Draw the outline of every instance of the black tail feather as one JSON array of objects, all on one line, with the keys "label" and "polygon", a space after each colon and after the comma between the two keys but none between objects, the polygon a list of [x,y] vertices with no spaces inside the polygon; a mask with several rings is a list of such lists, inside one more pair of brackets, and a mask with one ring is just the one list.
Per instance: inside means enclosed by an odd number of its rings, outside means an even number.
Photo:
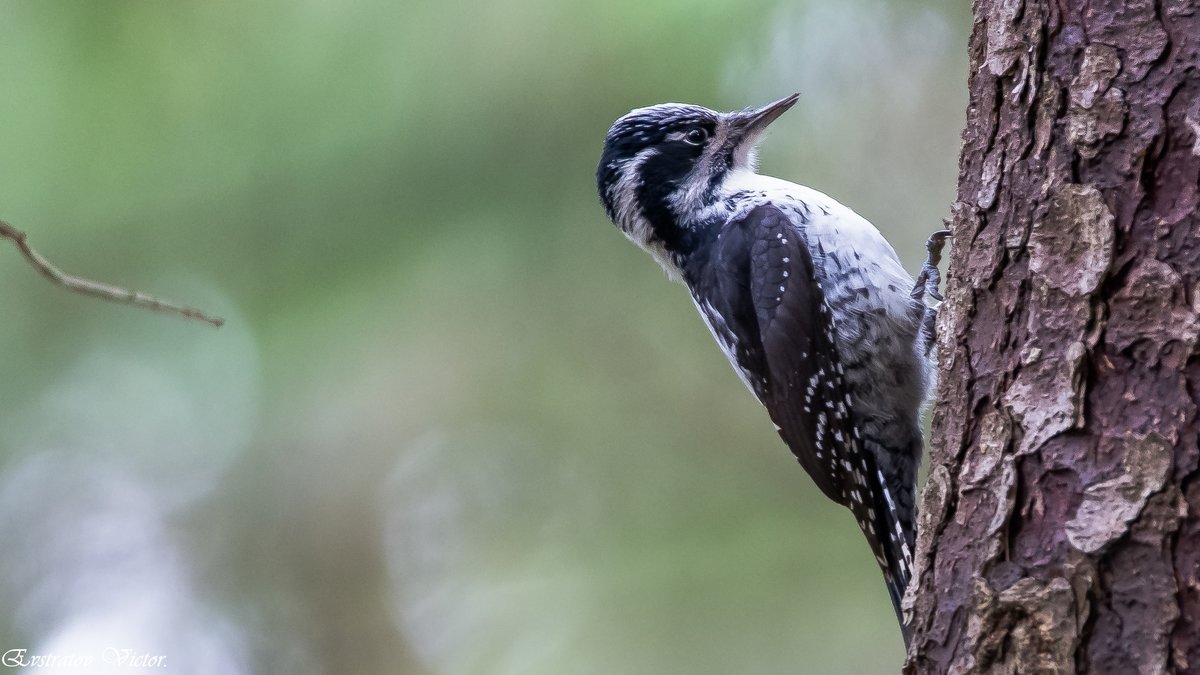
[{"label": "black tail feather", "polygon": [[914,537],[912,523],[902,518],[882,472],[875,468],[866,478],[870,503],[853,502],[849,505],[864,534],[881,569],[905,644],[907,649],[911,636],[902,611],[902,601],[911,577],[913,561]]}]

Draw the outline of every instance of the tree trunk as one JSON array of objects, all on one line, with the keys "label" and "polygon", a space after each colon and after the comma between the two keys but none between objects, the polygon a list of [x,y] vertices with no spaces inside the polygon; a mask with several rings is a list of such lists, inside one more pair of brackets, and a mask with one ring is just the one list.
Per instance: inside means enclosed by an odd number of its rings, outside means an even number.
[{"label": "tree trunk", "polygon": [[954,239],[946,301],[939,320],[941,365],[930,465],[919,528],[916,592],[910,594],[914,638],[906,673],[1129,673],[1200,672],[1200,351],[1200,10],[1194,0],[976,0],[971,59],[970,103],[960,165],[960,186],[951,221]]}]

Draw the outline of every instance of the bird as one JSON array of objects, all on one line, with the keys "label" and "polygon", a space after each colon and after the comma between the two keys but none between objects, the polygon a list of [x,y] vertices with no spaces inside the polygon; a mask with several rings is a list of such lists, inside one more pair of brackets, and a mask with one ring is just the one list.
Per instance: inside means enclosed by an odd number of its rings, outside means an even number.
[{"label": "bird", "polygon": [[766,409],[780,437],[824,495],[850,510],[879,564],[906,646],[910,639],[901,604],[912,573],[916,520],[915,492],[923,445],[921,413],[932,384],[941,246],[950,233],[940,230],[928,239],[929,256],[917,280],[906,271],[893,247],[873,225],[848,207],[812,188],[756,173],[757,146],[768,126],[798,102],[798,93],[761,107],[723,113],[694,104],[666,103],[632,110],[615,121],[607,133],[596,173],[597,189],[606,214],[626,238],[651,255],[672,280],[682,281],[709,330],[744,384]]}]

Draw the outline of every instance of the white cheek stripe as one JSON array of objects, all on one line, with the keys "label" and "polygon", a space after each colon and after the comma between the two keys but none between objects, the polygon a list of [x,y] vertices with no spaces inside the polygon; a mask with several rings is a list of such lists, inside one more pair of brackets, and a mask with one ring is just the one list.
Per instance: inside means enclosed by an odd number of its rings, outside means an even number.
[{"label": "white cheek stripe", "polygon": [[639,152],[619,169],[619,178],[610,191],[610,197],[614,207],[615,221],[622,233],[632,242],[650,254],[666,272],[669,278],[676,280],[680,278],[680,272],[664,248],[652,240],[653,231],[651,225],[643,216],[638,205],[637,193],[642,186],[640,169],[649,159],[658,154],[658,149],[651,147]]},{"label": "white cheek stripe", "polygon": [[641,186],[640,169],[644,163],[659,152],[654,148],[646,148],[626,162],[619,172],[620,178],[612,188],[610,194],[614,208],[618,225],[636,243],[643,245],[649,239],[650,227],[641,214],[638,207],[637,194]]}]

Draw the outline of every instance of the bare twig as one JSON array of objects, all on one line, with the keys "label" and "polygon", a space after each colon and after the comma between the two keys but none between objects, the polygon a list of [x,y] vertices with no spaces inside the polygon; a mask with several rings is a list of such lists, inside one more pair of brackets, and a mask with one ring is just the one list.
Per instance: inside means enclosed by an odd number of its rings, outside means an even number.
[{"label": "bare twig", "polygon": [[215,327],[223,326],[224,319],[211,316],[199,310],[179,305],[141,292],[107,284],[68,274],[56,267],[29,246],[26,241],[26,234],[3,221],[0,221],[0,237],[13,241],[29,263],[40,273],[54,284],[62,286],[71,291],[119,303],[128,304],[156,311],[175,314],[205,322]]}]

